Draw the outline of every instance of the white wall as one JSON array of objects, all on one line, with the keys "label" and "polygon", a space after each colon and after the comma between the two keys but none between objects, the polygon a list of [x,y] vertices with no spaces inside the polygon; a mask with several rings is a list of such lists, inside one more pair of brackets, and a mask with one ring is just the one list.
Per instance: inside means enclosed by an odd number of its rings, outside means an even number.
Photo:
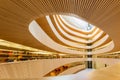
[{"label": "white wall", "polygon": [[30,78],[28,79],[33,78],[40,78],[52,70],[62,65],[74,62],[80,61],[84,61],[86,59],[82,58],[66,58],[60,59],[61,58],[57,59],[43,59],[39,60],[25,61],[17,62],[11,63],[13,62],[9,63],[4,63],[0,64],[0,79],[6,79],[6,78],[14,80],[12,79],[23,79]]},{"label": "white wall", "polygon": [[[58,58],[60,59],[43,59],[39,60],[25,61],[10,63],[1,63],[0,66],[0,79],[7,79],[16,80],[14,79],[19,80],[25,80],[23,79],[27,80],[25,79],[31,80],[29,79],[34,79],[38,80],[37,79],[42,77],[43,76],[47,73],[58,67],[60,67],[62,65],[74,62],[81,61],[86,61],[86,59],[82,58],[62,58],[64,59]],[[108,65],[112,65],[116,63],[120,62],[120,60],[118,59],[110,59],[102,58],[96,59],[96,58],[91,60],[104,63],[107,63]]]}]

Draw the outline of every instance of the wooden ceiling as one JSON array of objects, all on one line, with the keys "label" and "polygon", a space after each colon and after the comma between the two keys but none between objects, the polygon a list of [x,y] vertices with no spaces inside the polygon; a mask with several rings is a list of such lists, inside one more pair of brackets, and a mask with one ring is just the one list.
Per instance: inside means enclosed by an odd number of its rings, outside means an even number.
[{"label": "wooden ceiling", "polygon": [[120,9],[120,1],[118,0],[0,0],[0,39],[2,39],[10,41],[32,47],[44,50],[51,51],[56,51],[48,47],[41,43],[33,37],[29,31],[28,27],[32,20],[35,20],[41,17],[48,15],[52,15],[59,14],[66,15],[70,14],[72,15],[76,15],[87,21],[105,31],[111,38],[114,42],[115,46],[113,50],[111,51],[118,51],[120,46],[120,40],[119,36],[120,32],[119,28],[120,24],[120,13],[119,15]]}]

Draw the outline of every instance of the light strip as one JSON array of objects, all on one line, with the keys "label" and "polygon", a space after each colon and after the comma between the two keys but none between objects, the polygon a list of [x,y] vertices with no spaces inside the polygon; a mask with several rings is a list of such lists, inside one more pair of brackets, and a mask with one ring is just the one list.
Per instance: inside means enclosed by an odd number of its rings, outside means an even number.
[{"label": "light strip", "polygon": [[34,48],[22,45],[23,44],[20,44],[12,42],[6,40],[0,39],[0,45],[3,46],[14,48],[23,50],[36,51],[41,51],[38,49]]},{"label": "light strip", "polygon": [[92,47],[96,47],[100,45],[106,41],[109,37],[109,35],[105,35],[105,36],[93,44]]},{"label": "light strip", "polygon": [[88,53],[80,51],[72,50],[68,49],[61,45],[52,40],[42,29],[39,24],[35,21],[32,21],[29,26],[29,30],[32,35],[39,41],[43,44],[52,49],[63,53],[76,54],[86,54]]},{"label": "light strip", "polygon": [[[58,39],[62,41],[63,43],[68,45],[71,46],[79,48],[88,49],[94,48],[94,46],[90,46],[84,45],[84,46],[80,44],[76,44],[75,42],[69,41],[61,37],[61,36],[56,30],[54,26],[51,21],[50,17],[48,16],[46,16],[46,18],[52,30]],[[96,37],[100,37],[102,35],[103,31],[102,30],[99,34],[98,32],[98,36],[97,34],[95,38],[94,40],[86,41],[86,43],[92,42],[96,39],[98,39]],[[53,16],[57,26],[58,26],[59,29],[59,25],[56,20],[55,16]],[[68,35],[67,36],[70,38]],[[75,38],[74,37],[74,39],[75,39]],[[96,46],[95,45],[95,47],[96,47]]]},{"label": "light strip", "polygon": [[101,53],[104,53],[109,51],[113,49],[114,47],[114,42],[112,41],[107,44],[94,50],[92,53],[95,54],[99,53],[97,54]]},{"label": "light strip", "polygon": [[[87,36],[92,35],[91,37],[95,35],[95,37],[92,40],[88,40],[88,41],[80,38],[76,38],[76,37],[75,38],[72,36],[67,35],[65,32],[62,31],[64,34],[66,34],[66,36],[68,36],[71,39],[78,41],[78,42],[82,42],[82,43],[92,43],[96,40],[105,32],[101,31],[98,34],[96,34],[99,31],[99,28],[97,28],[92,34],[89,34],[89,35],[83,35],[86,36],[86,38],[90,38],[90,37],[87,37]],[[59,29],[61,30],[58,24],[54,15],[53,15],[54,19],[57,25],[57,24]],[[62,22],[59,19],[61,25],[65,27],[65,25],[64,24],[62,24]],[[79,33],[80,36],[81,34]],[[96,34],[96,35],[95,34]]]},{"label": "light strip", "polygon": [[87,49],[91,47],[87,46],[81,46],[80,44],[67,40],[62,37],[61,36],[57,31],[51,21],[50,17],[48,16],[46,16],[46,18],[48,22],[48,23],[50,26],[52,30],[58,39],[64,43],[64,44],[78,48],[82,48]]},{"label": "light strip", "polygon": [[114,46],[114,42],[112,41],[111,41],[106,44],[102,46],[95,48],[94,51],[96,51],[104,48],[111,45],[112,43]]}]

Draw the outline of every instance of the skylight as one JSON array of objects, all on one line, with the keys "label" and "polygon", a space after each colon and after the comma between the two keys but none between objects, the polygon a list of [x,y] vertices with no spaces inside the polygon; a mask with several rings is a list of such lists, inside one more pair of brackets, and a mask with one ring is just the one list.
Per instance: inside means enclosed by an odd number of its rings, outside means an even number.
[{"label": "skylight", "polygon": [[61,15],[61,16],[65,21],[71,25],[80,29],[83,31],[88,31],[92,30],[94,26],[83,20],[82,20],[79,18],[72,16]]}]

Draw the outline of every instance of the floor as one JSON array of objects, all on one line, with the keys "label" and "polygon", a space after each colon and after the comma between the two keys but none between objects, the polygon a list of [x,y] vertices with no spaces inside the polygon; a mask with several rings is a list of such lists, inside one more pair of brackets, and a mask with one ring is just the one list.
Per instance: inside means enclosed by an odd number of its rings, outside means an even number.
[{"label": "floor", "polygon": [[94,69],[86,69],[84,70],[83,70],[75,74],[67,75],[54,77],[46,77],[41,80],[90,80],[89,77],[89,72],[90,74],[93,70],[94,72]]},{"label": "floor", "polygon": [[120,80],[120,63],[116,63],[118,64],[115,64],[111,66],[106,67],[99,69],[94,70],[96,69],[86,69],[75,74],[71,75],[60,76],[54,77],[46,77],[41,80]]}]

